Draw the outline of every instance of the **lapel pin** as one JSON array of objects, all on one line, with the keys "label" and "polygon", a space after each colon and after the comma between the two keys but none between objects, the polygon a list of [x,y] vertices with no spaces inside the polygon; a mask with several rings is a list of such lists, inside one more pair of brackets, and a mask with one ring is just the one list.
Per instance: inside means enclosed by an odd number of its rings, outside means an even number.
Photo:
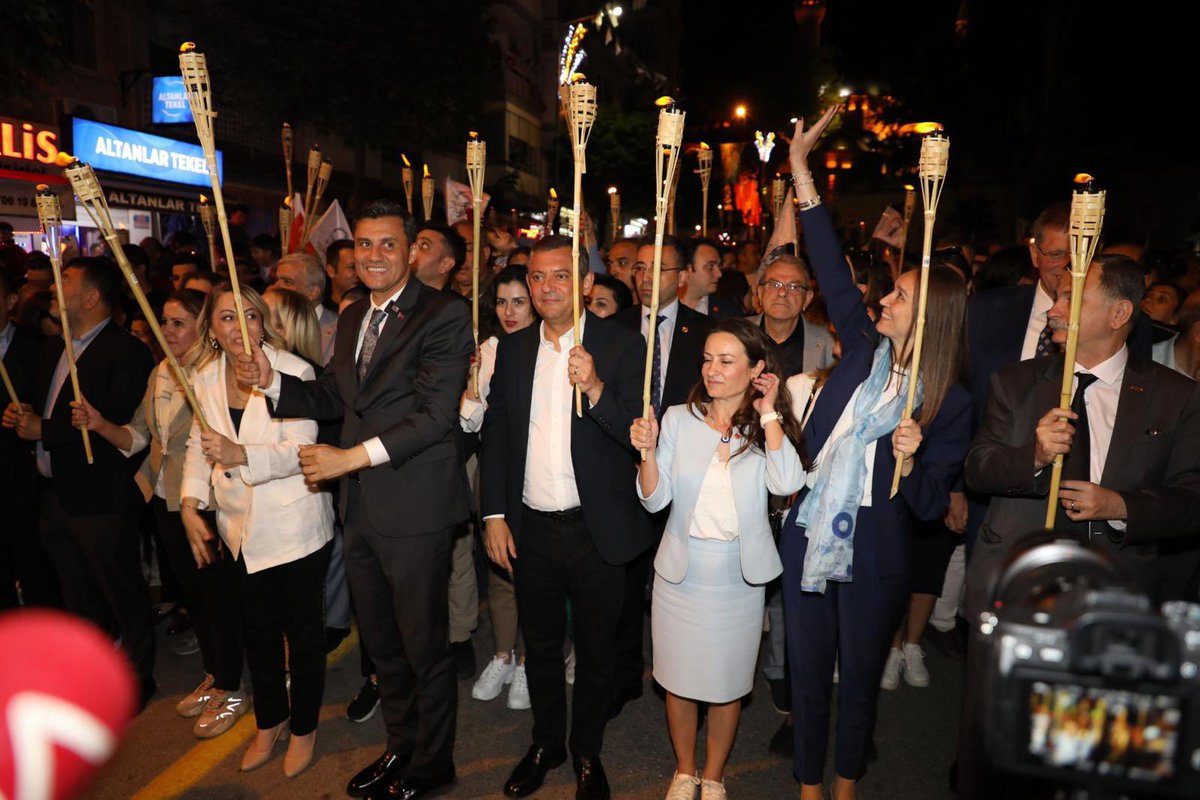
[{"label": "lapel pin", "polygon": [[685,334],[689,332],[689,330],[688,326],[682,326],[681,328],[681,332]]},{"label": "lapel pin", "polygon": [[1135,384],[1131,384],[1128,389],[1133,392],[1138,392],[1140,393],[1144,391],[1144,387],[1140,385]]},{"label": "lapel pin", "polygon": [[1154,427],[1146,429],[1145,433],[1150,436],[1157,436],[1162,432],[1160,428]]},{"label": "lapel pin", "polygon": [[403,312],[396,301],[392,301],[386,308],[387,313],[396,317],[399,321],[404,321],[405,317]]}]

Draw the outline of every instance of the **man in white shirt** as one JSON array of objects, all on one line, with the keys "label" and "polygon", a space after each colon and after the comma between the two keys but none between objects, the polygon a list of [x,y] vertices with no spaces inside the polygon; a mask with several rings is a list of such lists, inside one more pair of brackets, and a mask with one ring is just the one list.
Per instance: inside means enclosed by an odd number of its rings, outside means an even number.
[{"label": "man in white shirt", "polygon": [[312,304],[320,325],[322,366],[327,365],[333,356],[338,314],[323,305],[322,300],[325,290],[327,276],[325,271],[316,257],[305,253],[294,253],[282,257],[276,265],[276,286],[295,291],[306,297]]},{"label": "man in white shirt", "polygon": [[[641,411],[645,345],[637,333],[584,311],[579,320],[581,345],[574,346],[573,273],[570,239],[550,235],[534,245],[528,275],[531,299],[543,322],[500,339],[481,439],[481,511],[486,527],[485,542],[490,559],[513,573],[526,647],[526,669],[534,719],[531,747],[503,788],[508,797],[525,797],[539,790],[547,772],[565,762],[569,746],[577,777],[577,799],[607,800],[611,793],[599,758],[613,685],[615,640],[625,591],[625,564],[650,546],[649,524],[634,493],[636,456],[621,433]],[[567,596],[572,602],[572,626],[577,658],[569,736],[563,656]],[[593,279],[590,272],[580,279],[579,309]],[[580,388],[582,413],[577,415],[574,387]]]}]

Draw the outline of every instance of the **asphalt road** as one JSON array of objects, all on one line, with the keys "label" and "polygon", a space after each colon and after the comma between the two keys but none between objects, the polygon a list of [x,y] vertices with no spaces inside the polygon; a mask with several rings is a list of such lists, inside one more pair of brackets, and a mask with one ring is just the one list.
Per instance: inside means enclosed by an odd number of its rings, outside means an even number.
[{"label": "asphalt road", "polygon": [[[359,725],[345,720],[343,711],[361,683],[353,637],[331,656],[315,765],[290,781],[282,775],[282,746],[268,765],[247,775],[238,772],[241,754],[253,734],[253,714],[247,714],[233,730],[215,740],[201,742],[191,737],[191,722],[176,715],[173,705],[202,678],[198,656],[177,657],[167,653],[165,637],[159,636],[159,693],[145,712],[135,720],[119,750],[84,796],[107,799],[180,797],[198,800],[342,798],[347,779],[381,752],[384,738],[380,716]],[[953,757],[962,684],[961,664],[930,651],[926,658],[932,677],[931,687],[917,690],[904,684],[881,697],[876,737],[878,757],[859,786],[859,797],[924,800],[951,799],[946,777]],[[507,710],[502,696],[486,704],[470,698],[470,681],[459,683],[458,734],[455,755],[459,781],[450,798],[502,798],[502,784],[529,744],[531,713]],[[674,770],[662,703],[647,677],[645,696],[629,705],[608,728],[603,758],[615,798],[661,799]],[[782,721],[761,676],[746,706],[725,781],[731,798],[776,798],[799,797],[789,761],[768,753],[768,742]],[[574,777],[568,763],[552,773],[537,798],[574,798]],[[492,640],[484,612],[474,642],[480,668],[491,651]]]}]

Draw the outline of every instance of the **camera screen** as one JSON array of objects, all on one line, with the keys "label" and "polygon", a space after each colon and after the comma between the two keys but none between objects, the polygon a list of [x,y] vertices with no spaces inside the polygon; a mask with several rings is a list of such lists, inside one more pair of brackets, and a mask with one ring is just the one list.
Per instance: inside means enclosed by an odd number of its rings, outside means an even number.
[{"label": "camera screen", "polygon": [[1035,681],[1030,684],[1028,755],[1044,766],[1136,781],[1158,782],[1172,779],[1176,774],[1176,757],[1181,728],[1181,711],[1179,697]]}]

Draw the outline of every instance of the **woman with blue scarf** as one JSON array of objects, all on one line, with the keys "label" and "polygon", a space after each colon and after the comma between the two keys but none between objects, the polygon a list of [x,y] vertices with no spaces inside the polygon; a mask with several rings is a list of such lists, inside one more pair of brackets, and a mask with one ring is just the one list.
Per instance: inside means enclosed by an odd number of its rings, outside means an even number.
[{"label": "woman with blue scarf", "polygon": [[[925,336],[913,419],[900,421],[908,385],[919,276],[915,270],[900,275],[892,293],[882,299],[879,320],[873,324],[842,253],[834,227],[816,191],[806,157],[838,109],[834,107],[809,131],[798,121],[789,153],[809,258],[842,346],[842,360],[818,387],[808,375],[795,376],[787,382],[814,466],[782,528],[781,549],[788,656],[794,701],[794,775],[802,783],[801,800],[821,800],[835,659],[840,670],[833,793],[835,800],[853,799],[857,780],[864,774],[882,673],[893,634],[908,603],[912,521],[942,518],[950,490],[961,469],[970,439],[971,397],[960,381],[965,372],[965,283],[955,271],[937,266],[930,274]],[[898,495],[888,499],[897,456],[905,458]]]}]

